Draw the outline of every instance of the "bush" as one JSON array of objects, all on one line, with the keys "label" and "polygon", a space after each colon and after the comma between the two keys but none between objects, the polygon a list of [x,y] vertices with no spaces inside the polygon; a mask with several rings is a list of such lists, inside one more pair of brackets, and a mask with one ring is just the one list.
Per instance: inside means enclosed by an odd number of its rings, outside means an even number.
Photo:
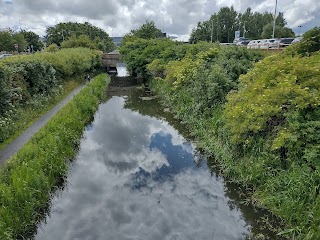
[{"label": "bush", "polygon": [[253,70],[240,78],[240,84],[239,91],[230,93],[228,97],[228,102],[225,109],[226,121],[226,125],[231,134],[231,138],[234,143],[239,143],[254,144],[258,142],[264,143],[261,147],[268,152],[271,150],[287,159],[310,162],[313,166],[318,165],[319,167],[320,150],[318,146],[320,145],[320,113],[319,109],[320,103],[320,81],[319,68],[320,54],[308,58],[279,56],[269,57],[257,64]]},{"label": "bush", "polygon": [[57,72],[57,77],[61,79],[74,75],[78,75],[82,74],[87,71],[89,71],[96,67],[100,67],[102,64],[102,59],[99,53],[96,51],[85,48],[72,48],[68,49],[62,49],[55,53],[39,53],[35,54],[35,58],[40,59],[47,62],[51,64]]},{"label": "bush", "polygon": [[45,49],[46,52],[55,52],[59,50],[59,48],[57,44],[53,43],[54,44],[51,44],[47,47]]},{"label": "bush", "polygon": [[96,67],[100,67],[102,62],[101,57],[98,52],[89,49],[81,48],[76,48],[72,49],[65,49],[54,52],[37,53],[32,55],[26,55],[16,56],[2,60],[0,64],[0,143],[9,138],[17,129],[15,123],[20,116],[21,110],[27,107],[35,107],[35,104],[44,103],[59,93],[61,89],[60,84],[68,77],[76,75],[80,75],[87,71],[91,71]]},{"label": "bush", "polygon": [[320,49],[320,27],[314,27],[314,28],[308,31],[304,34],[303,33],[303,38],[301,42],[290,46],[286,49],[286,51],[289,55],[293,55],[293,56],[297,54],[305,56],[308,56],[315,52],[319,51]]},{"label": "bush", "polygon": [[320,53],[315,52],[310,57],[292,56],[286,53],[268,57],[262,61],[253,65],[262,57],[258,54],[244,49],[216,47],[194,55],[188,55],[187,50],[185,57],[180,61],[171,61],[167,65],[163,58],[154,61],[147,66],[154,77],[151,87],[161,98],[163,103],[170,107],[172,112],[185,123],[195,139],[197,146],[214,156],[213,166],[218,165],[223,173],[229,180],[243,184],[254,191],[253,196],[247,201],[252,201],[258,205],[269,209],[283,219],[287,229],[279,233],[291,239],[318,239],[319,233],[320,212],[319,208],[320,204],[319,190],[320,178],[319,168],[320,150],[320,72]]}]

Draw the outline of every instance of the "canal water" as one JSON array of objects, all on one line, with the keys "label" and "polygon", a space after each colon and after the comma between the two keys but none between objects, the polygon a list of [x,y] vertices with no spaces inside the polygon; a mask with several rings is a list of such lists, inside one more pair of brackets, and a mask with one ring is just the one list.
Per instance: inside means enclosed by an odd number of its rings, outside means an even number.
[{"label": "canal water", "polygon": [[126,68],[126,64],[124,63],[118,63],[117,66],[117,76],[119,77],[123,77],[128,76],[128,73]]},{"label": "canal water", "polygon": [[[207,168],[207,158],[199,152],[187,136],[185,129],[170,113],[164,112],[156,100],[145,101],[141,99],[142,91],[132,88],[128,93],[112,94],[106,102],[100,105],[92,123],[87,126],[82,139],[79,152],[70,168],[64,188],[56,194],[52,201],[51,211],[44,222],[40,224],[35,239],[45,239],[50,240],[63,239],[67,240],[82,239],[103,240],[107,239],[132,240],[180,240],[209,239],[226,240],[247,239],[251,233],[262,234],[261,226],[258,222],[261,214],[252,207],[246,206],[240,202],[240,198],[234,186],[229,185],[211,169]],[[270,233],[262,232],[267,238]],[[274,240],[275,236],[269,235]]]}]

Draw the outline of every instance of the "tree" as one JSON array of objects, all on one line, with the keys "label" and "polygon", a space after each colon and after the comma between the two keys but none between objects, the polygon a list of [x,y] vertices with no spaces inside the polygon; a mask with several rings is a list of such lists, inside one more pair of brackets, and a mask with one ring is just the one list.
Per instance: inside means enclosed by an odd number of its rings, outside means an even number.
[{"label": "tree", "polygon": [[[281,38],[290,37],[294,37],[295,35],[291,28],[284,27],[277,25],[275,27],[275,38]],[[263,27],[263,31],[261,37],[261,38],[266,39],[271,38],[273,33],[273,25],[271,22]]]},{"label": "tree", "polygon": [[224,42],[227,43],[232,42],[234,39],[234,33],[237,29],[238,31],[237,22],[237,16],[238,14],[234,9],[232,5],[229,9],[229,7],[222,7],[218,13],[218,25],[220,28],[220,42]]},{"label": "tree", "polygon": [[15,50],[14,45],[14,41],[12,37],[12,33],[9,31],[0,31],[0,51],[13,51]]},{"label": "tree", "polygon": [[192,43],[197,43],[200,41],[211,41],[211,28],[210,23],[209,21],[206,21],[202,22],[198,22],[198,23],[197,27],[192,30],[192,33],[189,42]]},{"label": "tree", "polygon": [[43,48],[43,44],[40,40],[40,36],[35,33],[31,31],[27,31],[23,30],[21,32],[23,35],[28,44],[28,46],[33,46],[33,50],[35,51],[39,51]]},{"label": "tree", "polygon": [[55,52],[59,50],[59,48],[57,44],[53,43],[54,44],[50,44],[45,50],[47,52]]},{"label": "tree", "polygon": [[93,49],[97,49],[96,44],[93,43],[89,37],[90,36],[82,35],[81,35],[77,37],[76,35],[72,35],[68,40],[62,42],[61,45],[62,48],[72,48],[81,47]]},{"label": "tree", "polygon": [[286,52],[293,56],[298,54],[304,56],[310,56],[314,52],[320,51],[320,27],[315,27],[303,34],[303,38],[301,42],[297,44],[293,44],[286,49]]},{"label": "tree", "polygon": [[153,39],[157,38],[162,37],[162,33],[160,29],[156,28],[155,23],[152,21],[146,21],[146,23],[145,23],[137,29],[135,30],[131,30],[129,36],[134,36],[139,38],[148,39]]},{"label": "tree", "polygon": [[104,30],[94,26],[87,22],[83,23],[69,22],[64,23],[60,23],[52,27],[47,28],[46,33],[46,41],[48,45],[54,43],[60,46],[62,42],[69,39],[73,35],[79,37],[83,35],[88,36],[91,41],[95,41],[97,39],[102,42],[106,51],[113,51],[116,47],[112,40],[109,36]]},{"label": "tree", "polygon": [[305,48],[305,52],[311,53],[309,52],[315,52],[320,50],[320,27],[314,27],[314,28],[310,30],[303,34],[303,40],[301,46],[303,48]]},{"label": "tree", "polygon": [[[272,24],[273,20],[273,14],[266,12],[264,13],[252,12],[251,8],[249,8],[243,13],[239,13],[235,11],[233,7],[224,7],[219,10],[219,12],[212,15],[209,20],[203,22],[199,22],[196,28],[194,28],[191,34],[189,41],[195,43],[201,41],[211,41],[211,33],[213,36],[213,41],[226,42],[232,42],[234,39],[234,32],[239,29],[242,35],[251,39],[258,39],[262,38],[263,28],[268,24]],[[283,13],[280,12],[276,20],[276,26],[280,27],[279,34],[281,36],[291,36],[292,30],[288,28],[285,28],[286,22]],[[269,34],[269,32],[265,32],[265,34]],[[272,36],[270,35],[268,38]]]},{"label": "tree", "polygon": [[27,41],[25,39],[23,34],[21,33],[17,33],[13,35],[12,38],[14,42],[14,44],[18,44],[18,49],[15,49],[19,52],[25,51],[28,45]]}]

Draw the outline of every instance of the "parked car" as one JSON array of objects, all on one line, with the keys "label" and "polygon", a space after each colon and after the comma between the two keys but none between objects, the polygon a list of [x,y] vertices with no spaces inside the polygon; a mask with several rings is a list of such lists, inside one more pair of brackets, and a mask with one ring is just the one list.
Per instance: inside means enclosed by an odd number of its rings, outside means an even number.
[{"label": "parked car", "polygon": [[235,38],[233,42],[235,44],[240,43],[238,42],[248,41],[249,43],[250,39],[242,37],[239,38]]},{"label": "parked car", "polygon": [[249,44],[250,40],[242,40],[244,41],[240,41],[235,44],[238,46],[247,46]]},{"label": "parked car", "polygon": [[227,46],[232,45],[232,43],[219,43],[220,45]]},{"label": "parked car", "polygon": [[276,42],[275,40],[275,45],[276,43],[278,48],[283,48],[288,46],[291,45],[291,44],[294,39],[295,38],[280,38],[279,40],[278,38]]},{"label": "parked car", "polygon": [[248,43],[247,48],[250,49],[254,48],[254,47],[256,44],[256,40],[252,40]]},{"label": "parked car", "polygon": [[252,40],[248,43],[247,48],[254,49],[259,49],[262,41],[264,40],[262,39],[258,40]]},{"label": "parked car", "polygon": [[291,44],[300,43],[302,41],[303,37],[296,37],[291,43]]},{"label": "parked car", "polygon": [[267,49],[274,48],[278,46],[276,42],[278,40],[276,39],[263,39],[262,41],[261,39],[260,45],[260,49]]},{"label": "parked car", "polygon": [[14,55],[10,54],[1,54],[0,57],[0,59],[3,59]]}]

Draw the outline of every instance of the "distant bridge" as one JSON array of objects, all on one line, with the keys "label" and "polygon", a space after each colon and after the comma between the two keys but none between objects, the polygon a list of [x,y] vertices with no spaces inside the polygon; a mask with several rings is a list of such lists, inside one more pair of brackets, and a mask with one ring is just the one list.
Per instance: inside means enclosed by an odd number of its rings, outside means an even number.
[{"label": "distant bridge", "polygon": [[109,53],[104,53],[102,57],[103,63],[103,65],[107,72],[117,72],[116,65],[121,62],[121,56],[119,52],[118,51],[114,51]]}]

